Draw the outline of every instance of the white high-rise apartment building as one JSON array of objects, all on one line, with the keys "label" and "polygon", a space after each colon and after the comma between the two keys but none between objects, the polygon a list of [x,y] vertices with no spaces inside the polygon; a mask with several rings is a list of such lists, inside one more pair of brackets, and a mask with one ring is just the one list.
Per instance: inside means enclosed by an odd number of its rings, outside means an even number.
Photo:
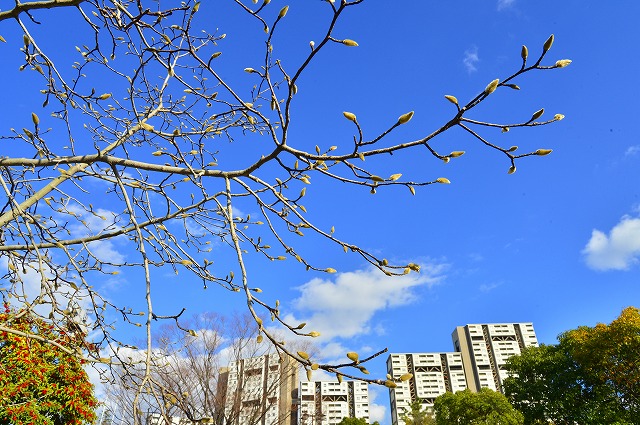
[{"label": "white high-rise apartment building", "polygon": [[395,425],[404,423],[401,419],[404,413],[410,411],[410,406],[413,401],[418,399],[422,400],[422,408],[431,408],[436,397],[446,392],[455,392],[467,388],[462,353],[419,353],[391,354],[387,361],[387,372],[395,379],[409,372],[414,376],[406,381],[397,383],[397,387],[390,390],[390,399],[392,419],[392,424]]},{"label": "white high-rise apartment building", "polygon": [[410,410],[410,404],[415,400],[420,399],[424,408],[431,408],[436,397],[448,391],[454,392],[466,389],[476,392],[485,387],[497,391],[502,391],[502,383],[508,376],[505,366],[508,358],[513,355],[520,354],[525,347],[538,345],[532,323],[505,323],[501,324],[473,324],[457,327],[452,334],[455,353],[421,353],[391,354],[387,361],[387,371],[394,378],[400,378],[403,374],[410,373],[414,376],[408,381],[398,383],[396,388],[389,390],[390,394],[392,425],[403,425],[401,418],[405,412]]},{"label": "white high-rise apartment building", "polygon": [[534,329],[532,323],[506,323],[502,324],[472,324],[457,327],[452,334],[455,351],[461,353],[467,377],[467,385],[473,391],[477,391],[482,388],[489,388],[493,390],[502,392],[502,383],[508,376],[505,366],[508,358],[513,355],[520,354],[523,348],[538,345]]},{"label": "white high-rise apartment building", "polygon": [[225,402],[225,415],[228,425],[296,425],[296,407],[293,403],[293,397],[297,394],[298,372],[298,364],[288,356],[276,354],[267,355],[230,362],[227,372],[227,384]]},{"label": "white high-rise apartment building", "polygon": [[300,397],[299,425],[336,425],[345,417],[363,418],[369,423],[369,403],[368,384],[360,381],[345,381],[341,382],[323,381],[311,381],[309,382],[300,382],[299,399]]}]

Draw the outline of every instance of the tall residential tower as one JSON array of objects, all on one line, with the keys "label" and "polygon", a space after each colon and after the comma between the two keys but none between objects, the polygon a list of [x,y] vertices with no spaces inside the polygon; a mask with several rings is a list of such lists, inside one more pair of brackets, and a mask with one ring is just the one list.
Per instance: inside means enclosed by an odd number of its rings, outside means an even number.
[{"label": "tall residential tower", "polygon": [[288,356],[276,354],[271,354],[231,362],[228,367],[227,384],[225,402],[225,415],[227,425],[296,425],[297,420],[297,406],[292,402],[297,392],[298,376],[298,364]]},{"label": "tall residential tower", "polygon": [[467,386],[474,392],[486,387],[496,391],[502,392],[502,384],[508,374],[505,368],[506,362],[509,357],[516,354],[520,354],[525,347],[538,345],[537,340],[532,323],[507,323],[505,324],[473,324],[457,327],[452,334],[455,351],[461,353],[467,377]]},{"label": "tall residential tower", "polygon": [[397,383],[397,387],[390,390],[390,400],[392,419],[392,424],[404,423],[401,418],[405,412],[410,410],[410,406],[413,401],[420,399],[422,403],[422,408],[431,408],[436,397],[448,391],[452,392],[467,389],[463,364],[463,359],[461,353],[408,353],[406,354],[391,354],[387,361],[387,371],[395,379],[407,373],[412,373],[412,378],[406,381]]},{"label": "tall residential tower", "polygon": [[361,418],[369,422],[369,406],[368,383],[358,381],[344,381],[340,383],[333,381],[312,381],[308,382],[300,382],[300,404],[299,425],[336,425],[345,417]]}]

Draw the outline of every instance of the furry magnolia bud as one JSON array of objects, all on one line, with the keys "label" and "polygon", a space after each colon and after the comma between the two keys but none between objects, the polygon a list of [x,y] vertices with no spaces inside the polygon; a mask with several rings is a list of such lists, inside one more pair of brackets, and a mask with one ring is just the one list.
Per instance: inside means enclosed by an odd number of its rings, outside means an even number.
[{"label": "furry magnolia bud", "polygon": [[496,79],[492,81],[485,87],[484,93],[488,95],[489,94],[493,93],[497,88],[499,83],[499,79]]},{"label": "furry magnolia bud", "polygon": [[456,105],[458,105],[458,101],[456,97],[451,95],[445,95],[444,97],[452,103]]},{"label": "furry magnolia bud", "polygon": [[531,121],[535,120],[541,117],[544,113],[544,108],[541,108],[541,109],[535,112],[532,116]]},{"label": "furry magnolia bud", "polygon": [[543,53],[546,53],[552,47],[554,40],[554,36],[552,33],[550,36],[545,42],[543,46]]},{"label": "furry magnolia bud", "polygon": [[348,352],[346,355],[349,359],[355,362],[358,362],[359,358],[359,355],[355,352]]},{"label": "furry magnolia bud", "polygon": [[539,149],[535,151],[535,155],[541,156],[545,156],[550,154],[553,151],[550,149]]},{"label": "furry magnolia bud", "polygon": [[402,115],[398,118],[398,124],[404,124],[410,121],[414,114],[414,111],[411,111],[407,113]]},{"label": "furry magnolia bud", "polygon": [[356,115],[350,112],[345,111],[344,113],[343,111],[343,116],[349,120],[355,122],[356,122]]}]

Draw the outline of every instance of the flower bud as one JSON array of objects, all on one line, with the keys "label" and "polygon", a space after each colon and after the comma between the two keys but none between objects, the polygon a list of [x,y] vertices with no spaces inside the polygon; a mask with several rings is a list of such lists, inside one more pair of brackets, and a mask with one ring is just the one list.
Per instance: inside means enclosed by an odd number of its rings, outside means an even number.
[{"label": "flower bud", "polygon": [[484,93],[488,95],[489,94],[493,93],[497,88],[499,83],[499,79],[496,79],[492,81],[485,87]]},{"label": "flower bud", "polygon": [[450,184],[450,180],[446,178],[442,177],[435,179],[435,182],[443,184]]},{"label": "flower bud", "polygon": [[343,112],[344,117],[351,121],[356,122],[356,115],[350,112],[345,112],[347,111]]},{"label": "flower bud", "polygon": [[560,60],[556,61],[555,66],[555,67],[560,68],[562,68],[568,66],[572,61],[568,59],[562,59],[564,60]]},{"label": "flower bud", "polygon": [[458,101],[456,97],[451,95],[445,95],[444,97],[452,103],[456,105],[458,105]]},{"label": "flower bud", "polygon": [[297,353],[299,357],[303,359],[304,360],[308,360],[309,358],[309,354],[303,351],[298,351]]},{"label": "flower bud", "polygon": [[278,15],[278,18],[282,18],[285,17],[288,11],[289,6],[287,5],[288,6],[284,6],[280,11]]},{"label": "flower bud", "polygon": [[540,156],[545,156],[551,153],[553,151],[550,149],[537,149],[534,154]]},{"label": "flower bud", "polygon": [[359,358],[358,354],[355,352],[348,352],[346,355],[349,359],[355,362],[358,362]]},{"label": "flower bud", "polygon": [[398,118],[398,124],[404,124],[410,121],[414,114],[414,111],[411,111],[407,113],[402,115]]},{"label": "flower bud", "polygon": [[535,112],[532,116],[531,121],[535,120],[539,118],[543,115],[544,111],[544,108],[541,109]]},{"label": "flower bud", "polygon": [[343,44],[351,47],[357,47],[358,45],[359,44],[355,41],[350,39],[346,39],[342,40],[342,42]]},{"label": "flower bud", "polygon": [[528,49],[525,44],[524,46],[523,44],[521,51],[521,56],[524,61],[526,61],[528,56]]},{"label": "flower bud", "polygon": [[546,41],[543,46],[543,53],[546,53],[551,47],[554,41],[554,35],[552,34]]}]

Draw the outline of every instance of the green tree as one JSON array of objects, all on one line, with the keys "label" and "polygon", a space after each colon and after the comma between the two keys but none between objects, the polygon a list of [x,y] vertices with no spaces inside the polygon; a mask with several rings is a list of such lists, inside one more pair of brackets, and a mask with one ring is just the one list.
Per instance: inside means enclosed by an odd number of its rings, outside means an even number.
[{"label": "green tree", "polygon": [[573,358],[580,366],[586,380],[594,385],[609,387],[625,410],[629,412],[631,417],[640,418],[640,309],[633,307],[628,307],[622,311],[620,316],[608,325],[598,324],[594,327],[583,326],[560,335],[561,344],[565,346]]},{"label": "green tree", "polygon": [[94,421],[97,402],[93,394],[93,387],[74,352],[74,348],[83,336],[76,336],[73,332],[56,329],[40,320],[22,312],[13,312],[6,303],[0,317],[0,323],[10,323],[11,330],[0,329],[0,425],[60,425],[81,424]]},{"label": "green tree", "polygon": [[429,409],[423,407],[423,402],[419,399],[413,401],[410,405],[409,410],[405,410],[400,419],[407,425],[431,425],[435,424],[435,419],[432,412],[429,411]]},{"label": "green tree", "polygon": [[524,421],[523,415],[512,406],[504,395],[483,387],[479,392],[475,393],[468,390],[461,391],[454,393],[448,392],[435,399],[434,408],[437,425],[451,425],[455,424],[476,425],[522,425]]},{"label": "green tree", "polygon": [[505,393],[513,405],[525,415],[525,424],[546,424],[548,420],[561,424],[640,424],[640,412],[638,408],[638,391],[640,356],[640,316],[638,309],[630,307],[624,310],[619,318],[609,325],[599,324],[594,327],[580,327],[559,335],[559,344],[527,348],[520,355],[511,357],[506,366],[513,375],[504,382]]},{"label": "green tree", "polygon": [[[363,418],[345,417],[337,424],[340,425],[369,425],[369,422],[365,419]],[[375,421],[370,425],[379,425],[379,421]]]}]

